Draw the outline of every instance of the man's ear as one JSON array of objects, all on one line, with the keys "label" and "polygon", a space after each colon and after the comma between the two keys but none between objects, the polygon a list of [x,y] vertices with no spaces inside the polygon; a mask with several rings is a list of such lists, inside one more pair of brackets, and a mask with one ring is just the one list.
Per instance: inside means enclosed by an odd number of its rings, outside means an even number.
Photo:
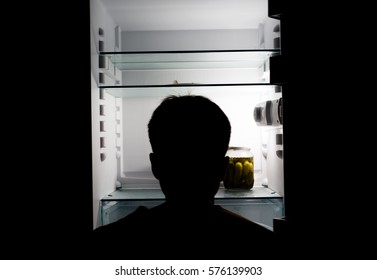
[{"label": "man's ear", "polygon": [[156,179],[160,180],[160,167],[159,160],[156,154],[152,153],[150,153],[149,156],[151,164],[152,172]]}]

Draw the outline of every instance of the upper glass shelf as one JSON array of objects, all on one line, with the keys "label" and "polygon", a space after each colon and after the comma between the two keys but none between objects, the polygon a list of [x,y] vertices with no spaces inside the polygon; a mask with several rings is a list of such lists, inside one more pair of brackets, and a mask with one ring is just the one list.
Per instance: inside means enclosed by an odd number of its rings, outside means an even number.
[{"label": "upper glass shelf", "polygon": [[193,87],[197,86],[230,85],[266,85],[270,84],[269,66],[269,57],[280,54],[280,49],[253,49],[251,50],[183,51],[143,52],[101,52],[99,55],[99,67],[100,77],[98,83],[99,88],[154,87],[168,87],[185,86]]},{"label": "upper glass shelf", "polygon": [[108,57],[117,68],[122,71],[129,70],[156,70],[179,69],[208,69],[231,68],[256,68],[262,66],[268,58],[272,55],[281,53],[279,49],[254,49],[252,50],[229,50],[225,51],[221,50],[213,51],[176,51],[154,52],[101,52],[100,55]]},{"label": "upper glass shelf", "polygon": [[209,84],[197,85],[193,84],[191,85],[141,85],[137,86],[133,85],[131,86],[105,86],[101,87],[104,91],[113,96],[122,98],[125,97],[165,97],[169,95],[185,95],[190,94],[203,95],[208,97],[217,96],[227,96],[230,94],[239,96],[243,94],[247,95],[254,94],[259,94],[263,93],[270,94],[279,90],[275,85],[263,84]]}]

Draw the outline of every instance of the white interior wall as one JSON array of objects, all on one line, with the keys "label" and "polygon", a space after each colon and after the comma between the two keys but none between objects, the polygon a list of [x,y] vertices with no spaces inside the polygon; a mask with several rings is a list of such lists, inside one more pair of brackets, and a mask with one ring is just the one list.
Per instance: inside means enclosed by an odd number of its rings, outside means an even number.
[{"label": "white interior wall", "polygon": [[[260,95],[265,89],[255,87],[251,89],[241,88],[215,88],[217,89],[189,88],[183,89],[157,89],[151,96],[139,96],[132,94],[128,97],[123,98],[123,147],[124,151],[123,156],[124,170],[128,177],[134,177],[145,178],[151,176],[150,164],[148,155],[151,151],[147,133],[147,124],[153,111],[167,94],[185,94],[189,93],[203,95],[208,97],[220,105],[227,114],[233,126],[231,145],[250,146],[255,156],[256,168],[260,168],[260,139],[257,128],[253,120],[253,105],[260,101]],[[241,30],[192,30],[170,31],[122,31],[122,51],[171,51],[194,50],[214,50],[255,49],[259,48],[260,30],[256,29],[245,29]],[[175,80],[181,83],[223,83],[244,83],[259,82],[262,74],[260,67],[252,69],[186,69],[134,71],[123,71],[122,82],[127,85],[172,84]],[[229,102],[229,94],[235,102]],[[139,123],[134,123],[136,118]]]},{"label": "white interior wall", "polygon": [[280,37],[280,32],[274,32],[274,28],[278,25],[279,25],[279,31],[280,29],[280,20],[275,19],[267,17],[263,23],[263,43],[261,46],[262,48],[269,49],[273,49],[274,47],[274,38],[279,37]]},{"label": "white interior wall", "polygon": [[254,107],[259,103],[270,98],[274,98],[274,87],[266,87],[250,86],[248,87],[206,87],[176,88],[164,89],[156,88],[152,95],[146,96],[132,96],[123,98],[123,148],[124,150],[123,157],[125,172],[129,176],[143,178],[148,178],[152,176],[149,159],[149,154],[151,150],[147,132],[147,125],[154,109],[158,106],[164,97],[170,94],[180,95],[191,94],[196,94],[206,96],[219,105],[228,117],[232,126],[232,133],[230,143],[231,146],[243,146],[250,147],[254,155],[255,170],[261,170],[262,166],[261,142],[262,140],[261,127],[258,127],[253,117]]},{"label": "white interior wall", "polygon": [[[114,191],[116,186],[117,174],[116,148],[115,127],[115,98],[108,94],[104,94],[104,99],[99,99],[99,92],[93,77],[92,80],[92,147],[93,187],[93,223],[94,229],[97,225],[98,219],[99,203],[101,198]],[[100,106],[104,106],[105,116],[100,115]],[[100,121],[104,122],[105,131],[100,131]],[[104,138],[105,147],[101,147],[100,138]],[[105,155],[105,159],[101,161],[101,153]]]},{"label": "white interior wall", "polygon": [[124,167],[126,172],[138,173],[143,172],[151,172],[149,158],[149,154],[152,150],[151,149],[147,132],[147,125],[154,109],[158,106],[162,99],[159,95],[155,96],[139,97],[140,96],[123,98],[123,152]]},{"label": "white interior wall", "polygon": [[99,38],[98,29],[101,28],[104,32],[104,41],[105,39],[104,51],[115,51],[115,37],[117,24],[116,24],[107,11],[100,0],[90,0],[90,6],[91,12],[90,10],[91,20],[91,36],[95,43],[95,50],[98,51],[98,42]]},{"label": "white interior wall", "polygon": [[259,47],[258,42],[259,34],[258,29],[244,29],[240,30],[173,30],[151,31],[122,31],[122,47],[123,51],[169,51],[174,50],[178,51],[187,50],[223,50],[246,49],[255,49]]},{"label": "white interior wall", "polygon": [[[91,10],[91,39],[92,85],[92,138],[93,160],[92,164],[93,170],[93,228],[97,227],[98,223],[99,202],[101,198],[114,191],[117,178],[117,169],[115,139],[115,99],[112,95],[105,94],[103,100],[100,99],[98,84],[98,43],[99,37],[98,29],[102,28],[104,32],[105,47],[114,49],[115,33],[115,24],[108,15],[101,2],[97,0],[91,0],[90,6]],[[100,132],[100,120],[105,122],[106,132]],[[100,138],[105,136],[105,148],[100,148]],[[105,116],[100,116],[100,105],[105,106]],[[102,162],[100,158],[100,153],[105,153],[106,157]]]},{"label": "white interior wall", "polygon": [[122,81],[124,85],[161,85],[174,84],[174,81],[181,83],[217,84],[222,83],[226,84],[226,83],[230,84],[260,82],[263,73],[262,68],[252,68],[250,69],[188,69],[160,70],[130,71],[132,70],[123,71],[122,76]]}]

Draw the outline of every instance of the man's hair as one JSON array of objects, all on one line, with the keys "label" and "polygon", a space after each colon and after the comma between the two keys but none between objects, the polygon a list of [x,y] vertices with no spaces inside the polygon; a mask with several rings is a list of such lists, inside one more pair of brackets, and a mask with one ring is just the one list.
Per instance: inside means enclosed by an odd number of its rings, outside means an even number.
[{"label": "man's hair", "polygon": [[225,156],[229,143],[231,132],[231,125],[226,115],[216,103],[205,97],[197,95],[190,95],[178,96],[170,95],[164,99],[161,103],[155,110],[148,124],[148,133],[153,152],[158,154],[173,150],[178,155],[185,151],[189,156],[192,153],[204,152],[213,156]]}]

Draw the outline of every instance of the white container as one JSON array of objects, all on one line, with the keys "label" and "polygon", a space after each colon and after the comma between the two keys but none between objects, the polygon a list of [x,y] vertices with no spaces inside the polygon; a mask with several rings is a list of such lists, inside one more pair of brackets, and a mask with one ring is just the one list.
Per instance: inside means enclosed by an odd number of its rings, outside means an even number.
[{"label": "white container", "polygon": [[283,129],[281,128],[274,128],[269,131],[269,136],[267,158],[267,171],[268,187],[276,192],[284,197],[284,184],[283,161],[283,145],[282,141]]}]

